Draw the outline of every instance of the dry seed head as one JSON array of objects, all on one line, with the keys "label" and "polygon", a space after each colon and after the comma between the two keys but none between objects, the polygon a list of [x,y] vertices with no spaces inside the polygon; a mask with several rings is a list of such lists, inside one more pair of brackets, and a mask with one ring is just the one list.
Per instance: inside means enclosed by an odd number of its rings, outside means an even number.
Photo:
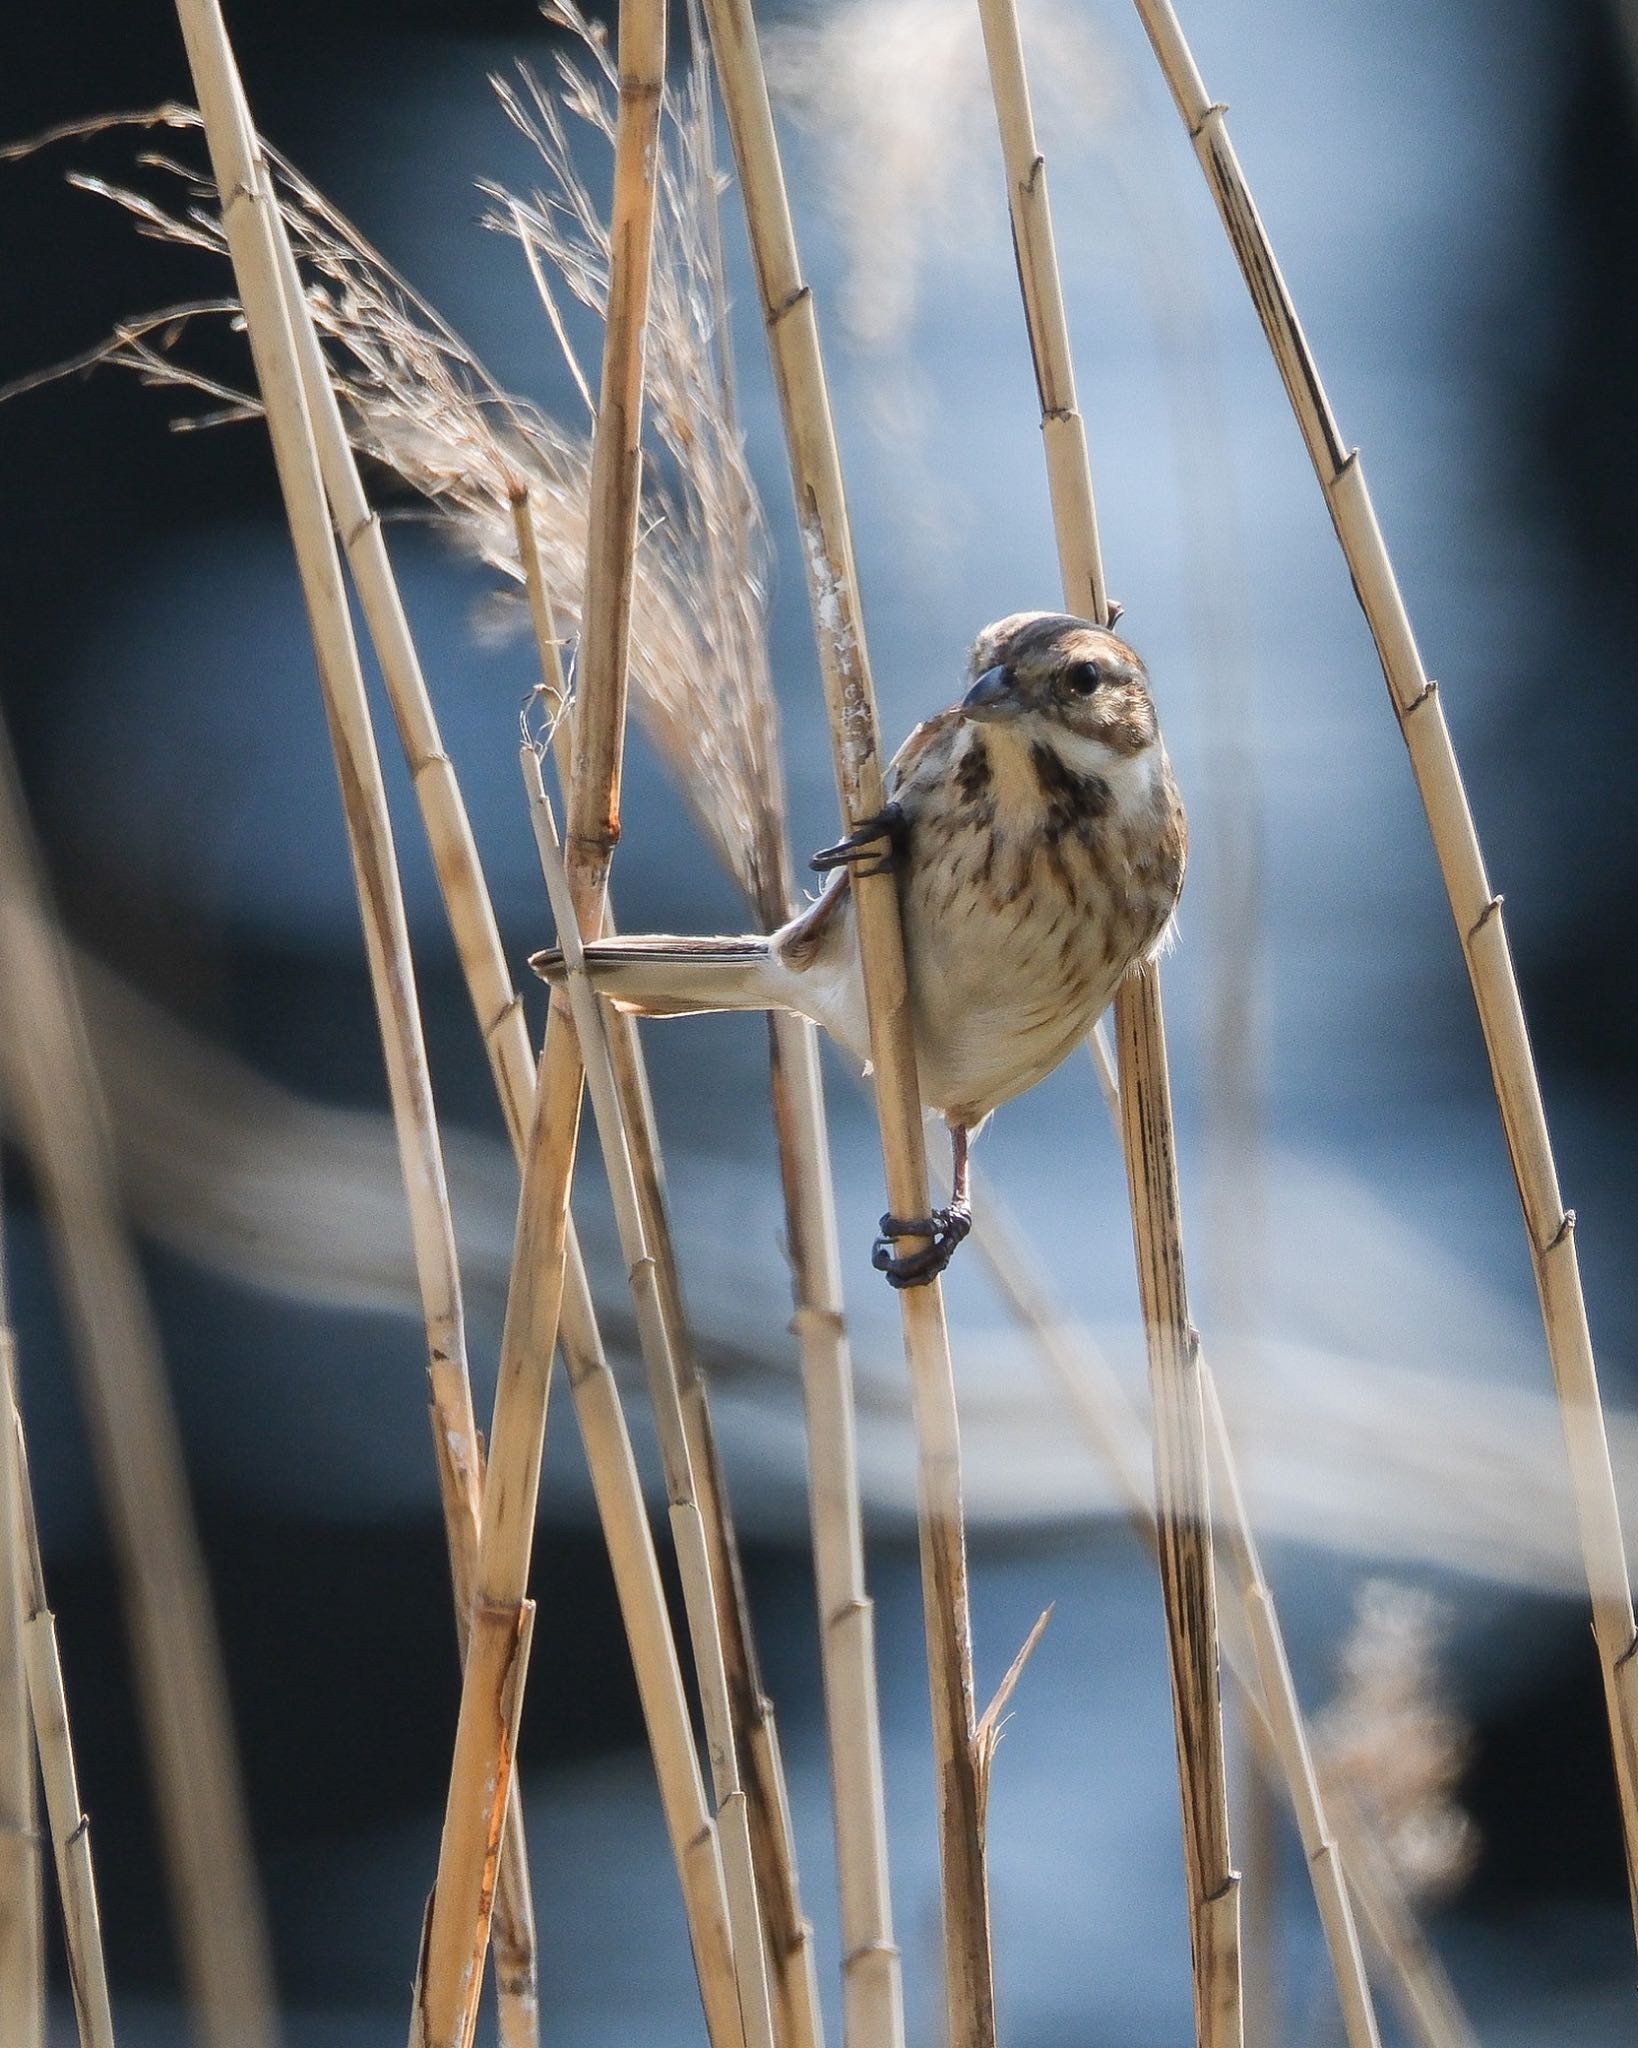
[{"label": "dry seed head", "polygon": [[[920,275],[930,242],[966,244],[975,220],[994,207],[994,115],[978,15],[944,0],[841,0],[812,19],[771,25],[765,37],[769,84],[784,108],[810,133],[821,163],[820,181],[849,264],[840,309],[851,338],[862,347],[883,348],[902,342],[914,318]],[[1081,135],[1107,96],[1112,68],[1083,10],[1061,0],[1041,0],[1030,9],[1031,74],[1043,126],[1070,141]],[[1005,217],[995,212],[997,235]]]},{"label": "dry seed head", "polygon": [[[784,793],[766,648],[767,542],[733,409],[709,99],[700,67],[666,106],[646,371],[654,431],[632,610],[631,664],[636,711],[721,861],[769,923],[785,915]],[[516,587],[521,583],[509,497],[518,479],[528,487],[552,609],[566,635],[579,631],[591,455],[590,421],[574,430],[500,388],[471,349],[296,168],[269,149],[277,192],[354,445],[426,502],[455,541]],[[554,91],[525,67],[495,85],[506,113],[541,154],[542,180],[526,199],[489,184],[487,224],[519,239],[552,331],[583,394],[588,390],[553,295],[558,289],[600,316],[608,293],[608,228],[575,161],[571,124],[612,146],[615,79],[601,30],[566,6],[557,17],[581,39],[588,67],[560,59]],[[196,371],[178,350],[193,320],[208,315],[238,317],[234,300],[203,299],[122,324],[108,342],[53,374],[105,361],[134,370],[146,383],[185,389],[213,400],[211,412],[178,424],[197,426],[255,417],[259,400]],[[180,183],[181,200],[167,208],[148,195],[85,176],[72,181],[120,203],[146,236],[226,256],[211,184],[190,167],[150,152],[138,162]],[[198,117],[171,106],[124,119],[135,125],[193,128]]]},{"label": "dry seed head", "polygon": [[1407,1893],[1416,1901],[1435,1902],[1457,1891],[1470,1873],[1479,1846],[1476,1830],[1453,1796],[1470,1752],[1468,1727],[1440,1691],[1439,1642],[1445,1608],[1434,1596],[1391,1580],[1368,1580],[1357,1596],[1355,1624],[1340,1653],[1338,1695],[1314,1723],[1315,1758],[1326,1781],[1341,1785],[1376,1824],[1382,1845]]}]

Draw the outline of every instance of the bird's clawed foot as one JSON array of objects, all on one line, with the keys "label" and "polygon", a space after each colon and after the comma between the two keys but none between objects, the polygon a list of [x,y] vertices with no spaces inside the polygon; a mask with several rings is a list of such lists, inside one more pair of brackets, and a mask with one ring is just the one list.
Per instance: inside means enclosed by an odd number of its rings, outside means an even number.
[{"label": "bird's clawed foot", "polygon": [[[965,1202],[954,1202],[925,1218],[903,1219],[887,1214],[880,1219],[881,1233],[872,1250],[872,1264],[895,1289],[925,1286],[944,1271],[960,1243],[966,1238],[972,1227],[971,1210]],[[915,1235],[931,1239],[924,1249],[900,1256],[894,1253],[894,1240]]]},{"label": "bird's clawed foot", "polygon": [[886,843],[886,851],[868,865],[856,865],[855,872],[862,877],[891,872],[906,843],[908,821],[897,802],[889,802],[882,811],[862,821],[847,838],[814,854],[809,866],[820,872],[863,862],[865,857]]}]

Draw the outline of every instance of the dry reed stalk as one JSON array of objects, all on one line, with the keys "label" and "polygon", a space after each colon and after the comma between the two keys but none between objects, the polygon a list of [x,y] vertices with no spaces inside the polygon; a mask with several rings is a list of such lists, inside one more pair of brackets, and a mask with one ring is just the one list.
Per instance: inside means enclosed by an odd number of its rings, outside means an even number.
[{"label": "dry reed stalk", "polygon": [[[593,442],[583,624],[581,695],[570,806],[569,864],[579,925],[594,936],[601,930],[608,869],[618,831],[634,557],[640,497],[644,335],[650,280],[666,27],[663,0],[622,0],[618,49],[619,85],[602,380]],[[526,1589],[551,1362],[563,1298],[570,1181],[577,1142],[583,1075],[580,1051],[566,1005],[554,1003],[538,1084],[534,1131],[525,1166],[513,1287],[509,1297],[478,1561],[478,1613],[515,1611]],[[455,2048],[469,2039],[475,2008],[474,1966],[487,1941],[493,1822],[483,1820],[485,1802],[509,1775],[510,1739],[500,1701],[511,1679],[504,1650],[483,1664],[468,1659],[438,1876],[430,1911],[420,2024],[426,2042]],[[710,2015],[722,1989],[716,1961],[695,1945]],[[739,2029],[740,2015],[723,2010],[717,2024]],[[719,1882],[715,1832],[708,1837]]]},{"label": "dry reed stalk", "polygon": [[[811,291],[801,274],[756,31],[747,0],[704,0],[746,210],[753,258],[783,417],[831,728],[839,796],[849,831],[881,811],[884,799],[874,695],[857,598],[852,545]],[[993,1971],[973,1693],[958,1419],[941,1287],[936,1283],[899,1294],[918,1448],[918,1501],[943,1873],[945,1988],[950,2048],[989,2048],[995,2037]],[[859,937],[890,1210],[901,1219],[927,1216],[930,1198],[896,887],[884,874],[854,878]],[[901,1252],[928,1240],[900,1238]]]},{"label": "dry reed stalk", "polygon": [[[816,2048],[823,2036],[811,1931],[801,1909],[792,1827],[772,1705],[761,1686],[738,1547],[728,1506],[704,1382],[689,1334],[665,1197],[654,1112],[635,1020],[593,1003],[590,1014],[601,1018],[595,1045],[597,1067],[606,1061],[618,1129],[612,1152],[603,1141],[610,1177],[620,1183],[616,1205],[651,1391],[709,1740],[717,1802],[735,1824],[743,1801],[755,1878],[750,1893],[760,1911],[779,2042]],[[551,719],[551,741],[564,785],[572,780],[573,710],[528,491],[520,481],[512,498],[520,561]],[[555,837],[536,750],[529,748],[522,764],[549,887]],[[736,1951],[745,2010],[747,1926],[737,1914]],[[608,1091],[593,1094],[600,1132],[611,1128]],[[571,999],[584,1051],[584,1003]],[[612,931],[612,906],[605,905],[604,930]],[[562,906],[553,894],[554,919],[562,926]]]},{"label": "dry reed stalk", "polygon": [[1502,914],[1502,899],[1490,886],[1436,684],[1428,679],[1377,522],[1358,452],[1346,449],[1295,309],[1227,132],[1223,106],[1210,101],[1170,0],[1134,0],[1212,193],[1281,375],[1373,637],[1430,829],[1473,990],[1523,1214],[1564,1430],[1609,1721],[1632,1907],[1638,1921],[1638,1630],[1576,1254],[1574,1213],[1563,1202]]},{"label": "dry reed stalk", "polygon": [[1233,1578],[1261,1680],[1263,1700],[1304,1849],[1339,1996],[1345,2035],[1351,2048],[1380,2048],[1380,2039],[1341,1861],[1326,1811],[1273,1600],[1241,1489],[1231,1440],[1210,1368],[1201,1360],[1200,1373],[1214,1481],[1223,1507],[1220,1519]]},{"label": "dry reed stalk", "polygon": [[[1202,2048],[1237,2048],[1243,2037],[1238,1882],[1230,1854],[1214,1567],[1198,1340],[1189,1316],[1158,967],[1152,959],[1128,977],[1116,996],[1115,1010],[1127,1172],[1154,1407],[1154,1455],[1161,1566],[1182,1798],[1197,2036]],[[1006,169],[1010,215],[1037,385],[1066,606],[1105,625],[1112,619],[1101,564],[1084,424],[1078,411],[1042,154],[1036,142],[1014,0],[978,0]]]},{"label": "dry reed stalk", "polygon": [[[220,11],[211,0],[179,0],[178,10],[222,206],[222,222],[240,293],[314,639],[325,709],[335,754],[397,1137],[427,1339],[434,1436],[463,1650],[475,1544],[478,1438],[470,1388],[455,1244],[390,820],[362,674],[326,504],[314,415],[326,419],[332,488],[347,535],[371,571],[372,624],[402,661],[409,639],[345,444],[294,270],[269,171],[259,149]],[[507,1790],[510,1845],[505,1861],[507,1953],[497,1975],[507,2048],[527,2048],[537,2037],[532,1921],[519,1805]]]},{"label": "dry reed stalk", "polygon": [[[338,760],[376,1008],[412,1225],[412,1245],[428,1339],[430,1413],[454,1595],[459,1653],[466,1655],[481,1500],[479,1440],[466,1359],[453,1231],[386,799],[366,703],[357,692],[331,727],[350,733],[350,761]],[[231,95],[241,141],[270,204],[278,272],[323,484],[389,692],[447,905],[463,972],[472,986],[499,965],[505,991],[479,1016],[506,1108],[509,1089],[530,1082],[530,1063],[520,1001],[505,980],[497,938],[481,913],[488,896],[451,764],[444,750],[386,551],[381,523],[366,498],[241,88]],[[514,1785],[509,1797],[496,1889],[494,1962],[502,2048],[530,2048],[538,2039],[538,1966],[521,1796]],[[510,1027],[522,1064],[501,1055]]]},{"label": "dry reed stalk", "polygon": [[866,1586],[851,1362],[844,1318],[838,1241],[816,1029],[806,1019],[781,1011],[770,1016],[771,1078],[796,1308],[792,1326],[799,1344],[807,1431],[811,1534],[831,1765],[843,1953],[843,2029],[848,2048],[902,2048],[904,2028],[900,1956],[893,1937],[872,1604]]},{"label": "dry reed stalk", "polygon": [[[760,605],[762,538],[758,505],[737,442],[705,35],[694,35],[692,97],[678,128],[694,206],[671,202],[668,260],[657,268],[662,291],[651,349],[660,351],[652,395],[663,438],[684,467],[701,550],[697,611],[707,620],[721,702],[687,721],[658,713],[657,677],[648,682],[644,701],[651,732],[685,789],[692,787],[701,724],[740,772],[715,778],[694,800],[710,842],[750,896],[767,930],[785,921],[792,893],[783,788]],[[839,1851],[846,2038],[890,2045],[902,2039],[902,2005],[888,1894],[872,1624],[864,1586],[852,1404],[815,1037],[806,1021],[778,1013],[769,1017],[773,1089],[808,1417],[816,1566]],[[636,1024],[616,1013],[607,1019],[648,1234],[678,1364],[689,1453],[711,1549],[736,1727],[748,1731],[743,1750],[764,1916],[784,2002],[783,2028],[817,2029],[811,1938],[797,1899],[774,1723],[759,1680],[731,1523],[717,1505],[722,1493],[703,1383],[689,1347],[658,1176],[649,1154]],[[551,602],[533,540],[528,500],[515,498],[530,606],[549,689],[564,695]],[[697,318],[672,280],[701,284],[715,325],[714,351],[697,334]],[[533,232],[556,267],[573,276],[576,258],[537,210]],[[544,118],[523,124],[556,171],[563,149]]]},{"label": "dry reed stalk", "polygon": [[1123,1135],[1151,1377],[1159,1560],[1165,1602],[1184,1818],[1185,1861],[1189,1884],[1197,2036],[1202,2048],[1237,2048],[1243,2033],[1240,1992],[1238,1882],[1230,1855],[1210,1497],[1206,1461],[1199,1339],[1188,1318],[1167,1062],[1157,969],[1152,961],[1127,980],[1116,1000],[1116,1032],[1123,1111]]},{"label": "dry reed stalk", "polygon": [[562,850],[536,751],[526,744],[520,758],[544,877],[569,972],[567,989],[611,1191],[644,1356],[647,1361],[668,1482],[671,1522],[689,1618],[728,1889],[737,1983],[747,2048],[772,2048],[773,2024],[746,1797],[742,1784],[706,1536],[692,1482],[672,1351],[656,1264],[644,1226],[643,1203],[628,1143],[628,1123],[602,1011],[588,979]]},{"label": "dry reed stalk", "polygon": [[178,1931],[186,1989],[207,2048],[276,2048],[278,2033],[268,1944],[206,1576],[192,1516],[182,1452],[155,1331],[136,1260],[122,1226],[103,1101],[66,957],[52,922],[8,744],[0,734],[0,1090],[15,1107],[18,1133],[33,1167],[72,1336],[93,1453],[118,1562]]},{"label": "dry reed stalk", "polygon": [[[1240,1633],[1223,1637],[1224,1656],[1239,1691],[1250,1743],[1265,1783],[1287,1792],[1309,1853],[1311,1874],[1328,1941],[1343,1960],[1336,1968],[1344,2016],[1353,2011],[1350,2042],[1374,2041],[1370,2008],[1350,1958],[1358,1954],[1347,1901],[1352,1897],[1379,1952],[1384,1980],[1419,2048],[1475,2048],[1475,2040],[1456,1997],[1368,1823],[1341,1788],[1327,1788],[1320,1798],[1310,1747],[1274,1607],[1236,1477],[1224,1490],[1220,1516],[1227,1524],[1228,1604]],[[975,1176],[975,1243],[1019,1323],[1030,1332],[1094,1454],[1108,1467],[1126,1503],[1127,1520],[1140,1541],[1158,1560],[1159,1536],[1152,1493],[1128,1447],[1144,1433],[1120,1380],[1087,1337],[1062,1316],[994,1187]],[[1233,1473],[1233,1455],[1208,1365],[1202,1360],[1212,1457],[1225,1475]],[[1338,1897],[1338,1867],[1347,1887]]]},{"label": "dry reed stalk", "polygon": [[[81,1806],[54,1615],[48,1607],[17,1388],[15,1339],[8,1318],[3,1271],[0,1267],[0,1553],[9,1551],[8,1602],[20,1616],[26,1704],[34,1732],[26,1747],[31,1777],[37,1747],[63,1920],[64,1947],[81,2048],[113,2048],[114,2038],[88,1820]],[[45,2016],[43,1975],[28,1984],[35,2002],[32,2011],[18,2003],[0,2040],[26,2048],[40,2040]],[[25,1895],[20,1891],[8,1894],[8,1908],[15,1909]]]},{"label": "dry reed stalk", "polygon": [[45,2018],[43,1861],[27,1653],[28,1623],[36,1609],[28,1581],[23,1519],[32,1509],[22,1498],[10,1446],[14,1420],[21,1438],[15,1407],[15,1343],[9,1320],[3,1229],[3,1192],[0,1188],[0,1433],[0,1607],[0,2039],[21,2048],[41,2048]]}]

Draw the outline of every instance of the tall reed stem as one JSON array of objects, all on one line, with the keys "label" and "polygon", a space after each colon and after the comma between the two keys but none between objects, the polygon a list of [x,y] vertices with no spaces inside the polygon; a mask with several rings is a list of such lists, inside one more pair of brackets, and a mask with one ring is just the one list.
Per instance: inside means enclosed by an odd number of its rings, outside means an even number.
[{"label": "tall reed stem", "polygon": [[8,744],[0,733],[0,1081],[36,1178],[74,1345],[91,1442],[118,1563],[179,1936],[186,1992],[207,2048],[277,2048],[278,2030],[267,1936],[208,1584],[192,1515],[184,1459],[153,1321],[134,1253],[123,1228],[104,1103],[64,949],[50,915]]},{"label": "tall reed stem", "polygon": [[[1243,2036],[1238,1884],[1230,1852],[1212,1536],[1198,1344],[1189,1313],[1158,968],[1151,960],[1129,975],[1116,995],[1115,1008],[1132,1218],[1154,1406],[1154,1456],[1161,1566],[1182,1797],[1197,2035],[1202,2048],[1236,2048]],[[1036,142],[1014,0],[978,0],[1007,174],[1009,208],[1037,383],[1066,606],[1107,625],[1111,616],[1102,567],[1084,425],[1078,410],[1043,158]]]},{"label": "tall reed stem", "polygon": [[[746,208],[753,259],[782,411],[831,728],[839,796],[850,830],[881,811],[884,797],[874,694],[858,601],[853,550],[811,290],[802,279],[756,30],[747,0],[706,0],[705,6]],[[996,2038],[989,1912],[975,1724],[958,1418],[941,1289],[936,1283],[899,1294],[918,1445],[918,1504],[943,1870],[945,1988],[950,2048],[989,2048]],[[925,1218],[930,1200],[896,886],[885,874],[855,879],[854,888],[889,1205],[899,1219]]]},{"label": "tall reed stem", "polygon": [[[316,421],[324,421],[331,496],[367,568],[372,629],[402,659],[408,638],[379,539],[370,522],[294,268],[267,165],[261,154],[218,6],[179,0],[179,12],[223,208],[223,225],[238,282],[319,660],[320,683],[335,754],[403,1174],[428,1346],[433,1420],[461,1647],[465,1654],[476,1538],[478,1439],[469,1380],[455,1243],[390,820],[364,685],[328,517]],[[508,2048],[529,2048],[537,2037],[533,1930],[519,1807],[509,1794],[509,1844],[503,1878],[509,1961],[498,1971],[503,2035]]]},{"label": "tall reed stem", "polygon": [[[81,1806],[54,1615],[48,1607],[17,1388],[15,1338],[11,1328],[0,1253],[0,1553],[12,1567],[5,1597],[20,1618],[20,1667],[25,1678],[24,1701],[34,1734],[25,1744],[31,1782],[37,1748],[63,1919],[64,1946],[81,2048],[113,2048],[114,2038],[88,1820]],[[32,1995],[32,2009],[17,2004],[2,2040],[26,2048],[41,2039],[45,2020],[43,1972],[36,1965],[20,1988]],[[7,1893],[5,1911],[16,1911],[26,1904],[25,1892]],[[40,1896],[36,1887],[33,1911],[40,1913]]]},{"label": "tall reed stem", "polygon": [[1346,449],[1294,305],[1227,132],[1224,107],[1210,101],[1170,0],[1134,1],[1190,137],[1271,347],[1370,628],[1425,811],[1473,990],[1523,1214],[1563,1426],[1610,1727],[1632,1909],[1638,1925],[1638,1629],[1575,1246],[1575,1213],[1564,1206],[1498,894],[1491,889],[1436,684],[1428,679],[1378,524],[1358,451]]},{"label": "tall reed stem", "polygon": [[[760,1686],[748,1600],[704,1383],[689,1333],[667,1205],[651,1094],[636,1020],[594,1003],[590,1013],[600,1017],[596,1059],[586,1063],[638,1317],[640,1342],[648,1372],[702,1700],[721,1823],[747,1830],[754,1882],[736,1893],[736,1961],[744,1999],[752,1966],[772,1979],[776,2038],[794,2048],[823,2040],[810,1926],[802,1915],[788,1800],[772,1705]],[[514,525],[545,690],[556,708],[551,739],[563,785],[572,782],[574,716],[528,492],[520,482],[511,493]],[[550,892],[561,862],[538,757],[530,748],[523,759],[525,783]],[[765,1942],[743,1916],[747,1903],[759,1907]],[[584,1052],[583,994],[570,1000]],[[606,1059],[613,1106],[601,1080],[593,1071]],[[551,896],[554,919],[563,926],[559,891]],[[613,930],[612,905],[605,902],[604,933]]]},{"label": "tall reed stem", "polygon": [[866,1587],[851,1361],[846,1331],[816,1027],[787,1011],[769,1016],[773,1094],[796,1307],[793,1325],[800,1351],[807,1427],[811,1532],[831,1766],[843,1954],[844,2041],[855,2048],[903,2048],[904,2028],[900,1958],[893,1934],[872,1603]]},{"label": "tall reed stem", "polygon": [[15,1344],[10,1324],[6,1280],[3,1190],[0,1186],[0,1672],[0,2040],[17,2043],[17,2048],[42,2048],[45,2019],[45,1970],[43,1872],[34,1727],[31,1713],[26,1646],[32,1607],[25,1554],[24,1517],[29,1510],[10,1449],[14,1419],[20,1444],[20,1422],[15,1413]]},{"label": "tall reed stem", "polygon": [[[1222,1476],[1218,1512],[1225,1531],[1227,1613],[1239,1626],[1223,1633],[1223,1657],[1237,1684],[1251,1745],[1265,1784],[1283,1788],[1296,1817],[1333,1963],[1351,2048],[1376,2041],[1375,2024],[1359,1963],[1352,1899],[1379,1954],[1384,1980],[1418,2048],[1477,2048],[1456,1996],[1367,1823],[1345,1796],[1321,1791],[1277,1616],[1235,1470],[1234,1455],[1207,1362],[1201,1359],[1211,1457]],[[1093,1451],[1110,1469],[1136,1536],[1158,1560],[1159,1534],[1151,1486],[1128,1448],[1145,1433],[1116,1375],[1086,1337],[1061,1315],[993,1186],[975,1177],[975,1243],[1023,1328],[1030,1333]],[[1112,1116],[1121,1135],[1112,1065],[1106,1067]]]},{"label": "tall reed stem", "polygon": [[[552,1354],[563,1304],[569,1198],[583,1078],[580,1052],[567,1009],[555,1004],[539,1077],[533,1133],[526,1158],[478,1560],[478,1612],[495,1616],[495,1650],[483,1665],[468,1659],[438,1874],[429,1921],[420,2034],[437,2048],[469,2041],[475,2009],[473,1977],[488,1937],[493,1788],[507,1779],[513,1742],[504,1701],[522,1686],[504,1637],[527,1584]],[[593,444],[580,715],[571,817],[570,868],[585,929],[600,930],[608,867],[618,832],[632,574],[640,490],[643,348],[655,209],[655,178],[665,55],[665,15],[662,0],[624,0],[621,10],[610,271],[601,392]],[[742,2022],[721,1966],[727,1930],[690,1917],[713,2039],[740,2039]],[[719,1888],[722,1877],[714,1829],[689,1840],[678,1830],[675,1800],[667,1807],[686,1890],[704,1844]],[[600,1397],[613,1387],[595,1372],[576,1380],[572,1384]],[[668,1633],[657,1655],[675,1660]]]}]

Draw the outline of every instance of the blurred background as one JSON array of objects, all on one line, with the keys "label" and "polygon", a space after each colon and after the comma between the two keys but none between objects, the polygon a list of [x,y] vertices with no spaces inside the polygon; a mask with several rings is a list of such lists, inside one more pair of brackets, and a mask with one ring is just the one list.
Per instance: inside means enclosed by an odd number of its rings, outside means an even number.
[{"label": "blurred background", "polygon": [[[1062,0],[1035,13],[1040,127],[1051,171],[1112,587],[1144,652],[1196,828],[1180,945],[1166,973],[1197,1311],[1232,1403],[1305,1702],[1325,1702],[1358,1591],[1386,1571],[1443,1603],[1436,1632],[1442,1705],[1469,1731],[1458,1796],[1477,1832],[1472,1872],[1432,1929],[1486,2044],[1631,2038],[1631,1935],[1594,1661],[1529,1270],[1469,995],[1409,771],[1353,595],[1258,328],[1134,16],[1118,0]],[[93,1005],[224,1638],[292,2048],[398,2039],[434,1855],[456,1690],[412,1272],[330,756],[265,436],[259,425],[168,430],[194,406],[109,369],[1,405],[0,695],[58,900],[79,944],[126,992]],[[1189,13],[1208,86],[1231,104],[1233,135],[1381,518],[1503,890],[1612,1409],[1633,1404],[1638,972],[1623,926],[1638,882],[1630,478],[1638,460],[1638,41],[1617,0],[1202,0]],[[885,735],[955,695],[973,634],[997,614],[1058,601],[1026,354],[974,14],[859,0],[784,18],[798,228],[827,327]],[[1185,2037],[1188,1979],[1163,1641],[1152,1570],[973,1257],[949,1290],[967,1412],[976,1643],[986,1698],[1037,1615],[1055,1614],[1015,1701],[990,1814],[1002,2035],[1014,2048],[1158,2047]],[[526,145],[506,125],[486,75],[559,46],[526,0],[243,0],[228,13],[256,115],[284,149],[485,358],[497,381],[572,419],[578,405],[514,246],[478,227],[474,180],[528,185]],[[763,1083],[764,1034],[746,1019],[651,1027],[649,1044],[687,1285],[716,1401],[792,1781],[807,1905],[834,1983],[834,1915],[797,1386]],[[553,1414],[535,1573],[540,1606],[522,1757],[536,1859],[545,2010],[563,2048],[698,2039],[684,1935],[604,1560],[566,1405]],[[126,1666],[112,1624],[118,1593],[31,1188],[15,1149],[5,1156],[8,1267],[52,1601],[59,1615],[124,2040],[176,2040],[175,1968]],[[881,1184],[869,1111],[838,1063],[831,1095],[870,1504],[899,1931],[915,2040],[936,2038],[937,1878],[915,1544],[892,1299],[867,1267]],[[120,179],[139,143],[115,133],[0,166],[0,383],[102,340],[119,317],[228,288],[208,260],[140,240],[107,201],[67,188],[70,169]],[[534,678],[528,645],[488,629],[494,578],[408,520],[392,536],[454,762],[518,963],[549,935],[514,764],[518,703]],[[1142,1382],[1124,1181],[1083,1063],[1007,1109],[980,1158],[1045,1255],[1065,1308]],[[480,1410],[487,1410],[515,1201],[508,1153],[402,775],[393,786],[440,1111],[449,1130]],[[13,16],[0,62],[0,136],[188,97],[173,15],[156,1],[68,0]],[[777,554],[771,637],[799,854],[834,837],[835,797],[773,403],[732,198],[728,250],[752,462]],[[634,739],[616,891],[628,929],[735,930],[744,922],[663,766]],[[1298,1850],[1283,1843],[1279,2040],[1340,2040]],[[595,1169],[583,1172],[583,1222],[607,1328],[632,1364],[617,1252]],[[195,1200],[183,1201],[153,1137],[194,1093]],[[196,1040],[225,1052],[205,1089],[183,1054]],[[243,345],[224,332],[202,359],[230,380]],[[1638,1428],[1615,1428],[1618,1469],[1638,1476]],[[237,1232],[223,1190],[260,1189]]]}]

